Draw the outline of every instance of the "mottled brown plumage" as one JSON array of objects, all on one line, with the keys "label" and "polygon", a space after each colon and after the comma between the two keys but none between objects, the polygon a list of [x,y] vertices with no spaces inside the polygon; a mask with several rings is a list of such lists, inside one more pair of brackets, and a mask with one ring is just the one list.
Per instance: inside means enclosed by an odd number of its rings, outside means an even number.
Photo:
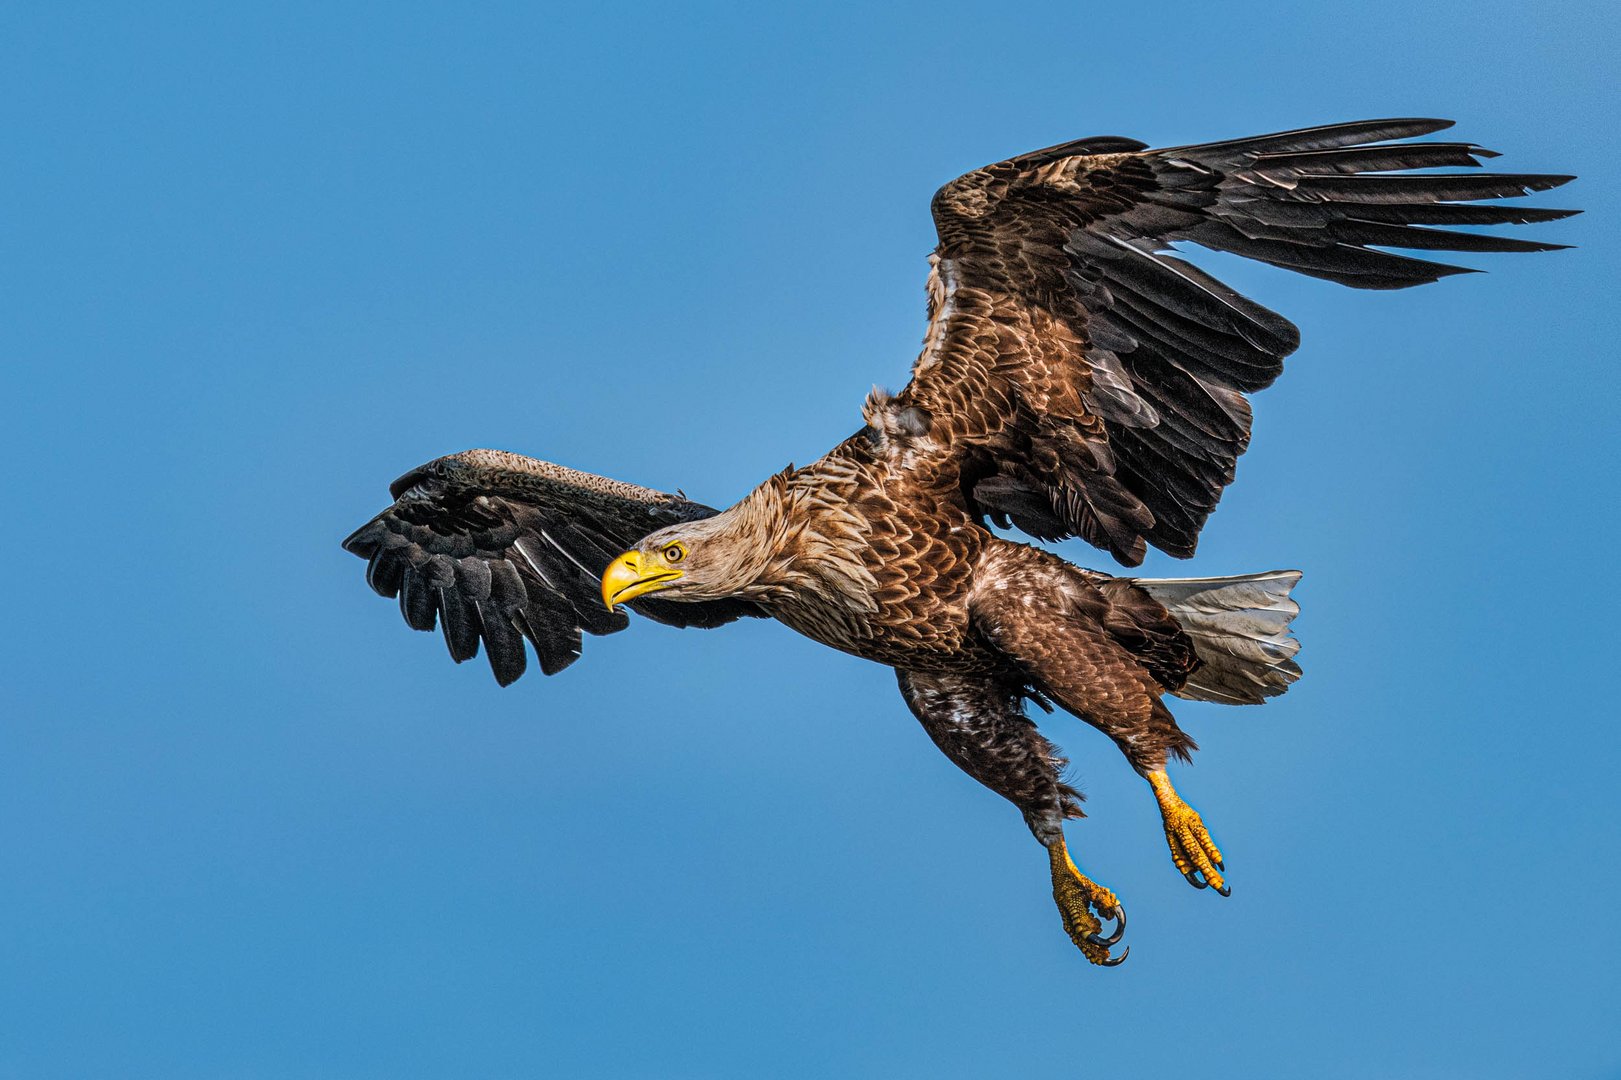
[{"label": "mottled brown plumage", "polygon": [[[503,685],[524,672],[526,637],[549,675],[577,657],[582,633],[609,634],[626,624],[616,604],[672,625],[715,626],[745,615],[770,616],[827,645],[895,668],[905,701],[940,748],[965,771],[1016,804],[1051,857],[1054,893],[1067,931],[1091,961],[1111,965],[1124,917],[1113,894],[1080,874],[1064,850],[1063,819],[1080,815],[1078,793],[1060,778],[1064,760],[1022,712],[1025,700],[1062,708],[1107,733],[1154,790],[1175,864],[1193,884],[1227,893],[1219,850],[1164,774],[1167,759],[1196,749],[1163,702],[1166,695],[1243,704],[1280,694],[1296,677],[1291,570],[1232,578],[1139,581],[1075,567],[1047,552],[995,536],[986,524],[1012,525],[1041,540],[1079,536],[1134,567],[1151,546],[1187,558],[1251,437],[1247,395],[1270,384],[1299,340],[1294,326],[1166,251],[1182,240],[1361,288],[1407,288],[1462,269],[1381,250],[1532,251],[1556,246],[1431,227],[1549,221],[1572,212],[1476,203],[1555,187],[1569,177],[1399,171],[1476,166],[1491,153],[1469,144],[1396,142],[1448,127],[1445,121],[1386,119],[1157,151],[1118,137],[1062,144],[980,169],[943,186],[932,203],[940,243],[930,261],[926,342],[905,390],[868,398],[863,429],[809,466],[776,474],[727,511],[497,451],[466,451],[413,470],[392,487],[396,502],[344,543],[369,561],[368,580],[419,630],[439,628],[458,663],[483,648]],[[1116,916],[1121,927],[1104,937],[1099,917]]]}]

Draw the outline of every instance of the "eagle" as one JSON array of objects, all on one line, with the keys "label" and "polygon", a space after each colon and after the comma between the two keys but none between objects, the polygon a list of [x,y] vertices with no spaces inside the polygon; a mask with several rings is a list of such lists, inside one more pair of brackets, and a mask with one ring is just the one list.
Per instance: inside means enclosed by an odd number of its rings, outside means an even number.
[{"label": "eagle", "polygon": [[1251,439],[1249,395],[1270,385],[1300,341],[1295,325],[1172,253],[1185,242],[1361,289],[1400,289],[1469,270],[1387,249],[1487,252],[1544,251],[1563,246],[1455,228],[1548,222],[1577,212],[1498,202],[1563,185],[1572,176],[1467,172],[1496,154],[1468,142],[1412,141],[1452,126],[1446,119],[1381,119],[1160,149],[1120,136],[1074,140],[991,164],[946,183],[931,200],[938,243],[929,260],[925,341],[904,390],[869,395],[860,429],[812,464],[775,473],[728,509],[498,450],[456,452],[409,471],[389,488],[394,502],[342,543],[367,562],[367,580],[417,631],[439,630],[456,663],[483,653],[503,687],[526,672],[528,647],[547,676],[578,659],[583,637],[623,630],[629,612],[670,626],[714,628],[744,617],[768,617],[832,648],[892,667],[905,703],[940,750],[968,775],[1015,805],[1046,854],[1063,929],[1091,964],[1120,964],[1126,913],[1117,894],[1081,872],[1065,846],[1065,820],[1083,816],[1062,755],[1025,713],[1027,703],[1072,714],[1110,737],[1156,798],[1173,864],[1192,886],[1230,895],[1222,855],[1200,815],[1175,790],[1166,767],[1196,750],[1165,698],[1258,705],[1298,679],[1294,569],[1215,578],[1142,579],[1084,568],[993,531],[1014,529],[1039,542],[1078,537],[1131,568],[1152,548],[1187,559]]}]

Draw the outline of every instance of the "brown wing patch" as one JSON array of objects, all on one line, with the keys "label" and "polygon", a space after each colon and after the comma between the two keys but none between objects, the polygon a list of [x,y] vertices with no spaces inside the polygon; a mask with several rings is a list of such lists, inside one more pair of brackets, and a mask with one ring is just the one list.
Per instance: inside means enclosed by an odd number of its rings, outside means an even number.
[{"label": "brown wing patch", "polygon": [[1461,268],[1378,250],[1532,251],[1559,246],[1424,227],[1551,221],[1574,211],[1473,204],[1556,187],[1568,176],[1468,174],[1392,175],[1389,170],[1473,167],[1492,153],[1467,143],[1382,143],[1439,131],[1445,120],[1388,120],[1339,125],[1151,152],[1122,140],[1089,140],[1048,148],[971,172],[940,189],[932,205],[939,238],[929,281],[930,327],[910,384],[888,407],[929,418],[927,434],[882,430],[889,443],[921,462],[925,445],[962,461],[963,498],[972,511],[1046,539],[1077,535],[1136,566],[1150,543],[1173,555],[1188,557],[1249,442],[1251,415],[1245,395],[1269,385],[1299,341],[1294,325],[1168,252],[1173,242],[1188,241],[1360,288],[1400,288],[1436,280]]}]

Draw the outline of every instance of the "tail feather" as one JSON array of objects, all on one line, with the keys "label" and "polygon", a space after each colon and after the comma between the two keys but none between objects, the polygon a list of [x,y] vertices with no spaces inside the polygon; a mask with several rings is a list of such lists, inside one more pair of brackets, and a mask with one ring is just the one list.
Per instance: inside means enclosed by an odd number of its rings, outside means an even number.
[{"label": "tail feather", "polygon": [[1282,570],[1258,574],[1211,578],[1135,579],[1135,583],[1163,604],[1191,638],[1201,664],[1175,694],[1186,699],[1236,704],[1256,704],[1284,692],[1302,673],[1294,658],[1301,644],[1289,634],[1289,625],[1300,609],[1289,593],[1301,576],[1300,571]]}]

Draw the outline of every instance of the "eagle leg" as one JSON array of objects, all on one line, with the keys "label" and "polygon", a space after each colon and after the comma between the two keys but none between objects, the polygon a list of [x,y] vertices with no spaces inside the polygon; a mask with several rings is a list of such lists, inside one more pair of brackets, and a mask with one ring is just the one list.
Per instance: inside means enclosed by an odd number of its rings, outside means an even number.
[{"label": "eagle leg", "polygon": [[1174,863],[1190,884],[1229,896],[1220,853],[1198,813],[1177,795],[1164,771],[1169,755],[1186,759],[1197,746],[1179,727],[1161,697],[1193,656],[1185,647],[1186,635],[1156,600],[1132,582],[1073,567],[1048,552],[999,542],[979,568],[970,605],[975,624],[1008,658],[1020,665],[1034,687],[1058,705],[1108,735],[1155,791]]},{"label": "eagle leg", "polygon": [[[1125,913],[1115,893],[1083,876],[1068,854],[1062,829],[1065,818],[1080,817],[1080,793],[1061,779],[1065,760],[1022,711],[1027,689],[1021,679],[970,674],[897,671],[898,683],[907,703],[937,746],[966,773],[1019,807],[1034,837],[1049,851],[1053,893],[1067,934],[1090,962],[1107,967],[1121,963],[1129,949],[1112,958],[1110,953],[1125,931]],[[1112,931],[1105,936],[1101,919],[1118,919]]]},{"label": "eagle leg", "polygon": [[1224,897],[1231,892],[1220,871],[1224,869],[1223,859],[1199,814],[1178,795],[1164,770],[1145,772],[1159,805],[1166,838],[1176,867],[1191,885],[1201,889],[1211,887]]},{"label": "eagle leg", "polygon": [[[1090,962],[1102,966],[1115,966],[1123,962],[1130,953],[1129,946],[1117,956],[1110,956],[1110,950],[1123,936],[1126,924],[1124,908],[1112,891],[1090,880],[1076,867],[1061,836],[1048,845],[1054,899],[1060,911],[1065,931]],[[1114,930],[1106,937],[1102,935],[1102,924],[1099,917],[1118,920]]]}]

